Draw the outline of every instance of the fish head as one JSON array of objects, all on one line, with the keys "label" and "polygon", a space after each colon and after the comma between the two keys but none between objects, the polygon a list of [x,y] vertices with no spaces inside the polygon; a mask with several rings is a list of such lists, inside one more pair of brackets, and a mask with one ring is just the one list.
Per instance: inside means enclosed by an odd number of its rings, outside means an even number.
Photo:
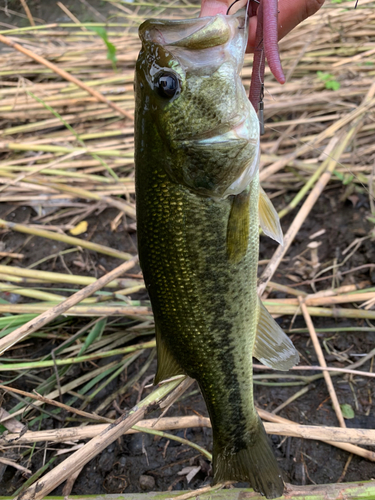
[{"label": "fish head", "polygon": [[217,16],[186,20],[148,20],[141,25],[139,31],[143,46],[136,65],[136,120],[151,120],[158,140],[164,143],[165,168],[172,180],[181,184],[198,194],[219,199],[242,192],[249,184],[257,171],[259,164],[259,124],[257,116],[245,93],[240,77],[247,40],[247,32],[244,13],[238,13],[232,16]]}]

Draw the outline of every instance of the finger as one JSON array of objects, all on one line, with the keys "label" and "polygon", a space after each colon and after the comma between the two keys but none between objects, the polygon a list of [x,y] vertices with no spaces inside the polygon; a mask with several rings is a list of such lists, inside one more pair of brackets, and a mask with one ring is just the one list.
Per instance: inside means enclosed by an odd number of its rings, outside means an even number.
[{"label": "finger", "polygon": [[[279,0],[278,33],[278,38],[281,39],[300,23],[318,11],[323,5],[325,0]],[[207,16],[212,16],[219,13],[225,15],[233,0],[202,0],[200,17]],[[247,48],[247,52],[254,52],[256,32],[256,17],[252,16],[249,22],[249,36]],[[242,7],[246,4],[246,0],[243,0],[236,5],[236,10]]]},{"label": "finger", "polygon": [[[296,26],[309,17],[314,14],[321,8],[325,1],[326,0],[279,0],[278,7],[279,12],[278,17],[278,39],[280,40],[296,27]],[[253,53],[255,48],[256,26],[256,17],[251,17],[249,25],[249,35],[247,48],[246,52]]]},{"label": "finger", "polygon": [[[213,16],[217,14],[221,14],[225,15],[230,5],[232,4],[234,0],[202,0],[201,4],[201,8],[200,17],[209,16]],[[233,10],[231,10],[231,14],[235,13],[235,12],[246,5],[247,0],[240,0],[233,6]]]},{"label": "finger", "polygon": [[202,0],[201,7],[200,17],[209,16],[213,16],[217,14],[221,14],[225,15],[230,4],[226,0]]},{"label": "finger", "polygon": [[[221,14],[225,15],[227,13],[228,9],[233,2],[233,0],[202,0],[201,4],[201,8],[200,17],[209,16],[213,16],[217,14]],[[249,35],[247,48],[246,52],[254,52],[255,41],[256,35],[256,16],[254,16],[249,19]],[[233,13],[247,4],[247,0],[242,0],[238,2],[233,7]]]},{"label": "finger", "polygon": [[325,0],[280,0],[278,6],[279,11],[278,20],[278,32],[279,40],[287,34],[299,24],[306,19],[317,12],[322,6]]}]

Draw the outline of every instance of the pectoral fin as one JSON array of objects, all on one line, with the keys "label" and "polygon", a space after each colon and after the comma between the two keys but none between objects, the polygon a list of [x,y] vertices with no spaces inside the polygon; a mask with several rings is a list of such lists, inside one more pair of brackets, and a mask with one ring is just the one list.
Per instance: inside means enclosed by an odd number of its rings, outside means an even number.
[{"label": "pectoral fin", "polygon": [[232,206],[228,222],[227,235],[227,254],[230,262],[236,264],[240,262],[246,253],[248,245],[250,220],[250,187],[248,189],[233,197]]},{"label": "pectoral fin", "polygon": [[259,218],[261,227],[264,233],[268,236],[275,240],[283,246],[283,235],[278,215],[272,203],[262,188],[260,186],[259,197]]},{"label": "pectoral fin", "polygon": [[162,338],[160,330],[156,325],[156,335],[157,357],[157,371],[154,380],[154,386],[162,381],[170,378],[175,376],[184,374],[184,372],[170,352],[168,348]]},{"label": "pectoral fin", "polygon": [[299,362],[299,355],[292,342],[275,321],[259,299],[259,313],[258,328],[255,342],[253,355],[265,365],[276,370],[286,371]]}]

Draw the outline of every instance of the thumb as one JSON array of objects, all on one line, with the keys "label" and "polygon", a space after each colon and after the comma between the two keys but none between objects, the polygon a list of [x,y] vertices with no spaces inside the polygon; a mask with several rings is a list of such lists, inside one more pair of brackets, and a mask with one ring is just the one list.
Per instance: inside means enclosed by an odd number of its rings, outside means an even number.
[{"label": "thumb", "polygon": [[317,12],[321,8],[325,1],[326,0],[280,0],[278,6],[279,11],[278,22],[279,27],[278,32],[279,39],[283,38],[287,34],[303,21]]},{"label": "thumb", "polygon": [[[225,15],[230,5],[232,4],[234,0],[201,0],[201,8],[200,17],[209,16],[213,16],[217,14],[221,14]],[[240,8],[246,6],[248,0],[241,0],[236,3],[236,12]]]}]

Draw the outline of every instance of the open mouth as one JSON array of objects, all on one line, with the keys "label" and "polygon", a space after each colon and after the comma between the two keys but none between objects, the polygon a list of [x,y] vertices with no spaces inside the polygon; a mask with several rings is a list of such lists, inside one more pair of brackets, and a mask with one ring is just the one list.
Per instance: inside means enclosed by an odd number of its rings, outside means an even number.
[{"label": "open mouth", "polygon": [[254,126],[250,117],[245,117],[236,116],[231,122],[220,125],[208,131],[196,135],[188,139],[190,140],[204,144],[205,143],[211,143],[226,142],[232,139],[244,139],[255,144],[257,143],[258,139],[255,127],[259,127],[258,121]]}]

